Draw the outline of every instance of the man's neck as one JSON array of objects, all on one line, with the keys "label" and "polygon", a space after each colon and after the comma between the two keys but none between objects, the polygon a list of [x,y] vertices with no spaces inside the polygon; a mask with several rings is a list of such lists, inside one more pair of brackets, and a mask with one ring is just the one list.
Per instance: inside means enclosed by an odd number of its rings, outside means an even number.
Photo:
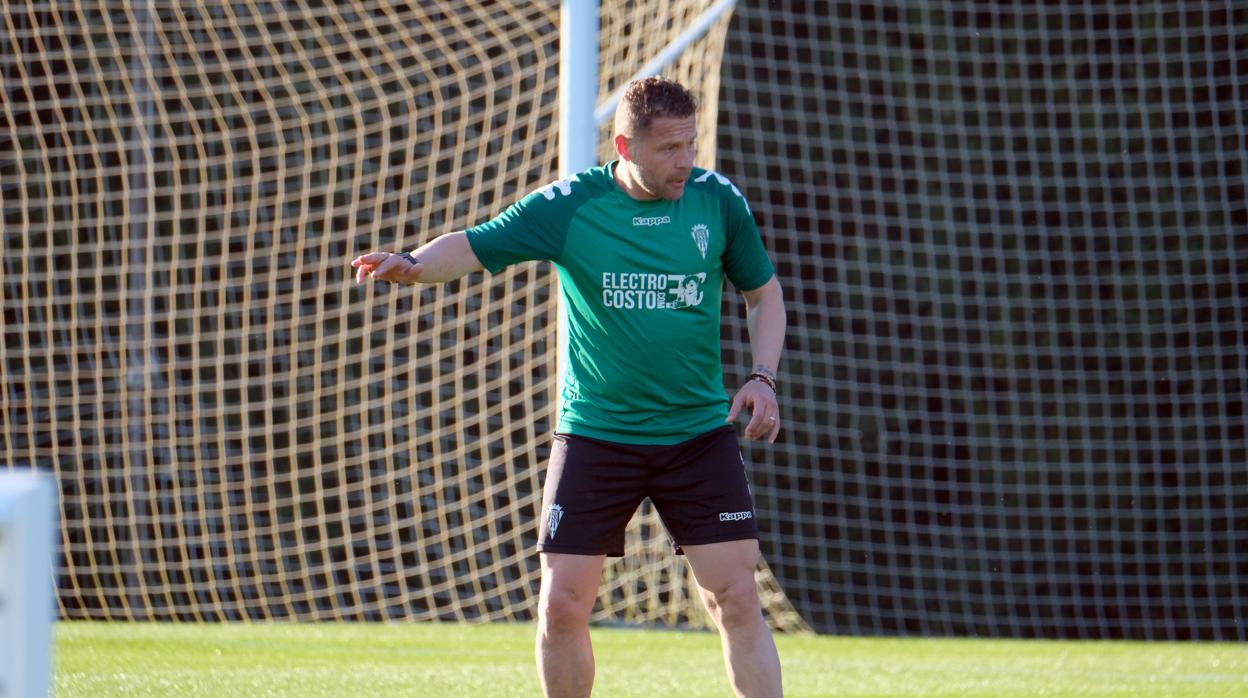
[{"label": "man's neck", "polygon": [[646,202],[655,201],[659,198],[647,192],[641,187],[629,162],[620,158],[616,164],[613,174],[614,179],[618,187],[630,197],[636,200]]}]

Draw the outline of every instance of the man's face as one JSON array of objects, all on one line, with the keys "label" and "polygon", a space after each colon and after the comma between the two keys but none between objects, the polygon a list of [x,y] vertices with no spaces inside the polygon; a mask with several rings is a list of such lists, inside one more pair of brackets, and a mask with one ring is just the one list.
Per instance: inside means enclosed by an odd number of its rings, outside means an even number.
[{"label": "man's face", "polygon": [[632,165],[637,181],[645,192],[655,199],[675,200],[680,198],[691,172],[696,151],[697,129],[695,116],[683,118],[655,118],[646,132],[628,140],[627,159]]}]

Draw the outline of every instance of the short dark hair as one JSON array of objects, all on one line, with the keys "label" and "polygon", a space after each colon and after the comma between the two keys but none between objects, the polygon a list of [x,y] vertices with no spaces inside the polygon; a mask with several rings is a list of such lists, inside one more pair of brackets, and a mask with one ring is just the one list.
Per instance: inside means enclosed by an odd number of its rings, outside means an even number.
[{"label": "short dark hair", "polygon": [[684,118],[695,115],[697,106],[695,99],[691,92],[677,82],[661,76],[653,76],[634,81],[628,85],[623,95],[619,106],[627,124],[633,129],[632,137],[646,133],[656,118]]}]

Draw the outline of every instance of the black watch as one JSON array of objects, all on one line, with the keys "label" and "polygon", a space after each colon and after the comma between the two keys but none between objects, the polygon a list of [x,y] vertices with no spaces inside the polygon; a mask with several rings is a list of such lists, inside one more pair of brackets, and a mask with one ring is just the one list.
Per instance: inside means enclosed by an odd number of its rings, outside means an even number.
[{"label": "black watch", "polygon": [[395,254],[413,266],[419,263],[417,258],[413,256],[410,252],[404,251]]}]

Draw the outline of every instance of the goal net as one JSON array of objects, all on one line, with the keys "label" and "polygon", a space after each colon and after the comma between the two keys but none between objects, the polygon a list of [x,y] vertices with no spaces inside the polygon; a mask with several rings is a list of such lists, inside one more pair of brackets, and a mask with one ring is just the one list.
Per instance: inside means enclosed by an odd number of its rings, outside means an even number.
[{"label": "goal net", "polygon": [[[1217,1],[990,3],[926,0],[915,2],[740,3],[726,45],[718,147],[721,172],[744,185],[785,284],[791,315],[782,386],[788,434],[775,452],[756,456],[755,490],[773,571],[803,617],[823,633],[1248,640],[1248,416],[1248,208],[1244,172],[1248,132],[1248,5]],[[740,323],[724,346],[742,346]]]},{"label": "goal net", "polygon": [[[0,26],[0,465],[53,471],[60,486],[59,612],[66,618],[253,619],[531,619],[537,574],[532,545],[554,399],[554,308],[548,268],[536,264],[422,290],[352,285],[345,262],[361,250],[407,248],[486,218],[556,175],[557,3],[43,1],[5,4]],[[1243,402],[1248,371],[1248,212],[1242,154],[1248,141],[1248,8],[1207,0],[1143,3],[743,2],[667,72],[696,87],[704,110],[702,156],[745,190],[786,289],[791,323],[781,389],[786,429],[780,443],[749,455],[768,565],[758,573],[774,626],[843,633],[1248,640],[1248,440]],[[658,521],[647,508],[629,526],[628,556],[609,568],[597,620],[704,624],[685,571],[665,550]],[[609,95],[709,3],[603,2],[601,96]],[[743,380],[748,343],[736,294],[726,294],[725,379]]]},{"label": "goal net", "polygon": [[[0,463],[52,471],[59,482],[63,523],[56,579],[62,617],[102,619],[527,619],[533,617],[538,568],[533,548],[554,394],[554,308],[549,267],[523,264],[501,274],[419,289],[353,284],[348,261],[362,251],[412,249],[433,237],[483,221],[526,193],[555,179],[559,3],[456,2],[201,2],[52,0],[6,4],[0,15],[0,193],[3,197]],[[683,565],[668,554],[656,515],[645,508],[630,527],[628,557],[610,567],[596,620],[705,625]],[[618,87],[710,3],[605,2],[602,15],[602,95]],[[692,84],[705,108],[703,164],[714,164],[713,128],[725,18],[668,71]],[[765,566],[758,570],[775,626],[802,627]]]}]

